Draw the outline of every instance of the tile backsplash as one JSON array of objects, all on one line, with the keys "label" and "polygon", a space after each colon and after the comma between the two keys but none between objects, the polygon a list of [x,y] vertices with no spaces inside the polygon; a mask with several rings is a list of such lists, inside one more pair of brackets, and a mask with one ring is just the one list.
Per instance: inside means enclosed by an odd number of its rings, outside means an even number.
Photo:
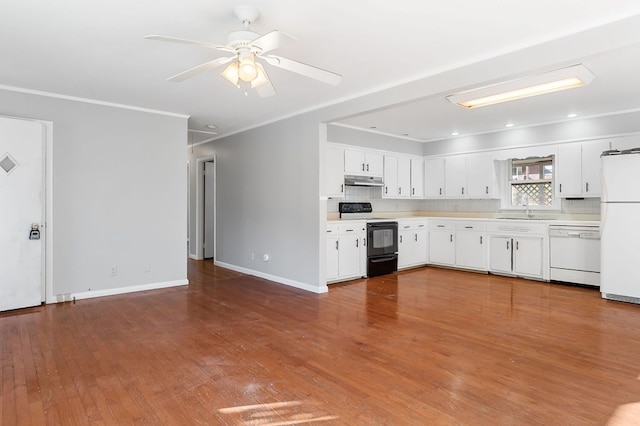
[{"label": "tile backsplash", "polygon": [[[499,200],[490,199],[476,200],[451,199],[445,200],[410,200],[382,199],[382,187],[362,187],[346,186],[345,199],[329,199],[327,205],[327,213],[338,213],[338,203],[343,201],[352,202],[372,202],[373,211],[388,212],[411,212],[426,211],[496,213],[500,211],[501,204]],[[579,214],[600,215],[600,198],[581,199],[561,200],[562,214]]]}]

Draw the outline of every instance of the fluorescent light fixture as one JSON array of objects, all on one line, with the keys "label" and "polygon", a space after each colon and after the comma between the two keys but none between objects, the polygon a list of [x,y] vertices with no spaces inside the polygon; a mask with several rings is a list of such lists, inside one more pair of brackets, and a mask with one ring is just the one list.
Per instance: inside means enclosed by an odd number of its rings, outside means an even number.
[{"label": "fluorescent light fixture", "polygon": [[508,123],[504,126],[508,128],[514,127],[514,124],[512,123]]},{"label": "fluorescent light fixture", "polygon": [[468,109],[500,103],[577,87],[587,85],[596,77],[585,65],[580,64],[537,75],[487,86],[447,96],[448,101]]},{"label": "fluorescent light fixture", "polygon": [[578,114],[576,113],[571,113],[567,115],[567,118],[573,118],[577,117]]},{"label": "fluorescent light fixture", "polygon": [[459,132],[455,131],[454,131],[449,134],[452,136],[458,136],[459,134]]}]

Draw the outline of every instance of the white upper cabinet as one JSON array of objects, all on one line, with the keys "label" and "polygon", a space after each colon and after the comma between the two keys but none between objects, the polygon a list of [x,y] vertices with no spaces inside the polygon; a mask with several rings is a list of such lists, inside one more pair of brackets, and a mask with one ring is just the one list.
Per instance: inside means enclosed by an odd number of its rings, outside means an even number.
[{"label": "white upper cabinet", "polygon": [[333,198],[343,198],[345,193],[344,182],[344,149],[336,146],[328,145],[326,148],[326,196]]},{"label": "white upper cabinet", "polygon": [[452,156],[446,157],[445,164],[445,196],[448,198],[465,198],[468,194],[466,167],[466,156],[461,155]]},{"label": "white upper cabinet", "polygon": [[422,164],[423,158],[414,158],[407,156],[386,154],[384,157],[384,185],[382,194],[383,198],[423,198],[423,184],[424,180]]},{"label": "white upper cabinet", "polygon": [[609,141],[596,141],[593,142],[562,144],[558,146],[558,151],[556,181],[556,192],[559,197],[563,198],[580,197],[600,197],[601,193],[600,168],[600,157],[601,153],[609,148]]},{"label": "white upper cabinet", "polygon": [[424,162],[423,158],[411,158],[411,197],[422,198],[424,197]]},{"label": "white upper cabinet", "polygon": [[379,153],[370,151],[355,149],[345,149],[345,174],[375,176],[383,176],[383,155]]},{"label": "white upper cabinet", "polygon": [[468,187],[467,196],[474,199],[489,198],[493,198],[496,185],[496,175],[493,162],[493,156],[488,154],[473,154],[467,156],[466,163],[467,183]]},{"label": "white upper cabinet", "polygon": [[394,155],[384,155],[384,184],[383,188],[382,193],[383,198],[395,198],[398,193],[398,157]]},{"label": "white upper cabinet", "polygon": [[426,159],[424,162],[424,198],[443,198],[445,194],[444,182],[445,184],[445,160],[442,158],[437,158],[433,159]]}]

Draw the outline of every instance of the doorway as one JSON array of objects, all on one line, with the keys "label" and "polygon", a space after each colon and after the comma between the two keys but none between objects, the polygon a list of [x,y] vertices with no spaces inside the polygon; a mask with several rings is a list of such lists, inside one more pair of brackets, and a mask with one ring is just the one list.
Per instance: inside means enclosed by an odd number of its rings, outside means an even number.
[{"label": "doorway", "polygon": [[204,193],[203,208],[203,259],[213,259],[215,255],[215,166],[214,161],[204,161],[203,178],[203,189]]}]

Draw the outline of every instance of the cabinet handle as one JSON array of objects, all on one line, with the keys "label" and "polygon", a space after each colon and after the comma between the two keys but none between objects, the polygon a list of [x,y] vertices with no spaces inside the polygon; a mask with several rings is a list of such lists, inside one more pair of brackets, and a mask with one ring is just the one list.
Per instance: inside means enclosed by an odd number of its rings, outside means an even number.
[{"label": "cabinet handle", "polygon": [[586,184],[586,192],[589,192],[589,185],[587,181]]},{"label": "cabinet handle", "polygon": [[341,188],[340,192],[343,193],[344,193],[344,184],[341,184]]},{"label": "cabinet handle", "polygon": [[506,244],[507,251],[508,250],[510,249],[510,241],[507,241]]},{"label": "cabinet handle", "polygon": [[412,195],[415,195],[415,188],[412,188]]},{"label": "cabinet handle", "polygon": [[359,239],[356,239],[356,247],[359,247]]},{"label": "cabinet handle", "polygon": [[340,249],[339,248],[339,240],[337,240],[336,243],[336,250]]},{"label": "cabinet handle", "polygon": [[363,238],[363,245],[365,248],[367,244],[366,243],[366,238]]},{"label": "cabinet handle", "polygon": [[450,242],[453,242],[453,236],[454,235],[450,234]]},{"label": "cabinet handle", "polygon": [[489,188],[490,187],[486,186],[486,194],[489,194]]},{"label": "cabinet handle", "polygon": [[362,163],[362,171],[365,171],[365,163]]},{"label": "cabinet handle", "polygon": [[480,236],[480,243],[482,246],[483,242],[483,238],[484,237]]},{"label": "cabinet handle", "polygon": [[399,240],[400,243],[404,242],[403,241],[402,235],[400,235]]},{"label": "cabinet handle", "polygon": [[562,190],[562,185],[560,182],[559,187],[559,191],[561,194]]},{"label": "cabinet handle", "polygon": [[516,241],[516,250],[519,250],[519,241]]},{"label": "cabinet handle", "polygon": [[398,194],[401,195],[402,194],[401,189],[402,191],[402,187],[398,187]]},{"label": "cabinet handle", "polygon": [[389,187],[385,186],[385,194],[388,194],[388,188]]},{"label": "cabinet handle", "polygon": [[438,228],[443,228],[446,226],[444,225],[437,225]]},{"label": "cabinet handle", "polygon": [[416,234],[414,234],[414,238],[417,243],[418,240],[418,235]]},{"label": "cabinet handle", "polygon": [[462,195],[464,195],[464,187],[462,187]]},{"label": "cabinet handle", "polygon": [[366,167],[366,171],[369,171],[369,164],[367,164]]},{"label": "cabinet handle", "polygon": [[442,195],[442,188],[440,188],[439,191],[439,195]]}]

